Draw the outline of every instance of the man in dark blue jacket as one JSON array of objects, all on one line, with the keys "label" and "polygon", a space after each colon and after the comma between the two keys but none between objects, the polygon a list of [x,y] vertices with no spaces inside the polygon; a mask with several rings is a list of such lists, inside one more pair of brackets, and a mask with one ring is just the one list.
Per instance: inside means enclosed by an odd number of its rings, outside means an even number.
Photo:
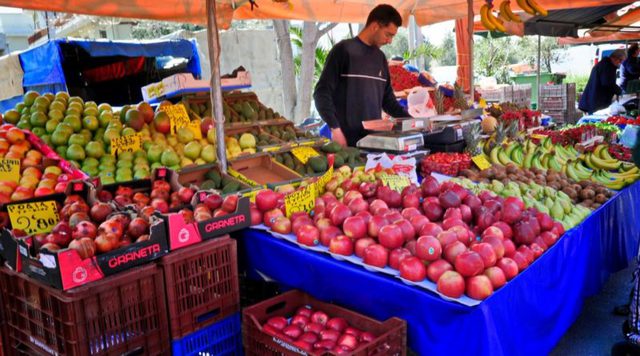
[{"label": "man in dark blue jacket", "polygon": [[354,146],[366,134],[361,121],[381,118],[382,110],[394,117],[409,117],[408,113],[397,101],[391,86],[388,63],[384,53],[380,50],[381,46],[391,43],[398,29],[402,24],[402,17],[391,5],[379,5],[374,8],[369,15],[364,29],[356,38],[344,40],[333,47],[328,56],[323,71],[314,91],[315,105],[322,118],[331,129],[332,139],[342,145]]},{"label": "man in dark blue jacket", "polygon": [[579,109],[589,114],[593,114],[593,112],[606,108],[610,106],[614,95],[620,95],[622,91],[620,87],[616,84],[616,73],[617,69],[625,59],[626,55],[624,49],[619,49],[612,52],[610,56],[602,59],[592,70],[587,84],[579,102]]},{"label": "man in dark blue jacket", "polygon": [[627,57],[622,63],[620,67],[620,77],[617,82],[623,92],[627,92],[627,83],[632,80],[636,80],[640,78],[640,63],[638,59],[638,56],[640,52],[640,48],[636,42],[628,47],[627,52]]}]

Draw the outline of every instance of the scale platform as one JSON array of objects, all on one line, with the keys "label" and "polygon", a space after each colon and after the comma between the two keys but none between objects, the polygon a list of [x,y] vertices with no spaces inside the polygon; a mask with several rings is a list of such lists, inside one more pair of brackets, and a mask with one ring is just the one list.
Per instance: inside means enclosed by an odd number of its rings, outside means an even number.
[{"label": "scale platform", "polygon": [[480,124],[476,119],[465,119],[460,116],[439,116],[437,117],[432,117],[431,120],[432,130],[428,132],[424,132],[424,141],[426,145],[432,144],[443,145],[453,144],[464,140],[464,131],[468,129],[472,124]]},{"label": "scale platform", "polygon": [[383,151],[397,153],[401,153],[413,151],[421,149],[424,147],[424,135],[420,132],[392,132],[380,132],[369,134],[357,142],[357,147],[368,150]]}]

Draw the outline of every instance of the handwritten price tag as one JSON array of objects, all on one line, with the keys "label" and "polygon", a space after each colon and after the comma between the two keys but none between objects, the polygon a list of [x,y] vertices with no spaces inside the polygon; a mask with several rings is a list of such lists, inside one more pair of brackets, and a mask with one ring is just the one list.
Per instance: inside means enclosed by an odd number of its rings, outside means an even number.
[{"label": "handwritten price tag", "polygon": [[538,134],[531,134],[530,137],[535,139],[539,139],[541,140],[547,138],[547,136],[546,135]]},{"label": "handwritten price tag", "polygon": [[7,206],[10,220],[13,228],[25,231],[29,235],[44,233],[50,232],[59,220],[56,203],[55,201],[46,201],[42,202],[12,204]]},{"label": "handwritten price tag", "polygon": [[20,178],[20,159],[0,159],[0,181],[6,181],[19,182]]},{"label": "handwritten price tag", "polygon": [[162,110],[166,112],[170,119],[171,131],[172,134],[175,134],[178,128],[188,126],[191,120],[190,119],[187,110],[183,104],[177,104],[175,105],[170,105],[162,107]]},{"label": "handwritten price tag", "polygon": [[310,158],[314,157],[319,156],[319,153],[314,149],[310,147],[302,146],[304,147],[297,147],[292,149],[291,152],[302,164],[306,164]]},{"label": "handwritten price tag", "polygon": [[321,176],[318,179],[315,183],[316,187],[316,192],[319,194],[324,192],[326,184],[330,181],[333,175],[334,169],[332,165],[331,165],[327,171]]},{"label": "handwritten price tag", "polygon": [[476,156],[472,157],[472,160],[480,170],[484,170],[489,168],[491,167],[491,163],[487,160],[486,156],[481,154]]},{"label": "handwritten price tag", "polygon": [[301,189],[296,191],[285,196],[285,208],[287,217],[291,217],[292,214],[296,212],[309,212],[313,209],[315,205],[316,193],[315,184],[311,184]]},{"label": "handwritten price tag", "polygon": [[193,132],[195,139],[202,139],[202,134],[200,126],[200,123],[197,121],[190,121],[186,128],[188,128]]},{"label": "handwritten price tag", "polygon": [[411,184],[409,178],[404,176],[397,175],[381,174],[380,178],[383,184],[384,185],[398,192],[402,192],[403,189]]},{"label": "handwritten price tag", "polygon": [[134,152],[142,149],[142,138],[141,134],[133,134],[135,135],[130,135],[118,137],[111,140],[111,154],[115,156],[121,153],[126,152]]}]

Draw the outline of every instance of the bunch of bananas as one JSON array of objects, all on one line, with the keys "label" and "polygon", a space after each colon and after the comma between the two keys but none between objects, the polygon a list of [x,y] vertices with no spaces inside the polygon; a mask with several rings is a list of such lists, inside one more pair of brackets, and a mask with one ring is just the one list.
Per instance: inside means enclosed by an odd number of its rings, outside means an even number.
[{"label": "bunch of bananas", "polygon": [[610,189],[619,190],[640,179],[640,170],[632,163],[622,162],[610,156],[607,145],[602,144],[597,146],[593,152],[581,154],[572,146],[553,145],[549,138],[545,138],[537,145],[527,139],[523,144],[513,141],[491,148],[488,155],[488,160],[493,164],[506,166],[509,162],[526,169],[535,168],[542,170],[552,170],[564,173],[570,178],[577,182],[588,180],[601,184]]},{"label": "bunch of bananas", "polygon": [[640,170],[632,163],[622,162],[610,156],[607,145],[602,144],[597,146],[593,152],[580,155],[577,160],[569,162],[566,167],[566,172],[567,176],[577,181],[586,180],[590,180],[601,184],[610,189],[619,190],[634,182],[640,178]]},{"label": "bunch of bananas", "polygon": [[[500,11],[498,16],[495,16],[493,12],[493,5],[490,3],[486,3],[480,8],[481,22],[486,29],[490,31],[494,31],[507,32],[503,22],[509,22],[522,23],[522,18],[511,10],[511,0],[503,0],[499,7]],[[516,0],[519,6],[527,13],[534,15],[547,16],[548,14],[547,10],[543,8],[534,0]]]}]

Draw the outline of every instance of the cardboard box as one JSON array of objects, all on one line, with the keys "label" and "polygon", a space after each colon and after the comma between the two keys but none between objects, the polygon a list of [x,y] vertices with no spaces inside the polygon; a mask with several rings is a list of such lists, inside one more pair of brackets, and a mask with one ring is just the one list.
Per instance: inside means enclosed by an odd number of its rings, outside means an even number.
[{"label": "cardboard box", "polygon": [[230,162],[231,169],[228,171],[231,175],[248,184],[254,186],[266,186],[270,184],[293,182],[300,180],[302,177],[294,171],[272,160],[270,156],[266,155],[259,155],[254,157],[237,160]]},{"label": "cardboard box", "polygon": [[[222,177],[226,177],[226,179],[239,183],[241,188],[239,191],[230,193],[229,194],[242,194],[253,190],[254,188],[225,173],[221,173],[217,164],[213,163],[203,165],[185,168],[178,173],[178,182],[182,185],[187,187],[196,186],[200,191],[200,184],[207,179],[205,176],[209,171],[214,170],[218,172]],[[229,195],[227,194],[223,194],[220,190],[215,190],[223,196]]]}]

